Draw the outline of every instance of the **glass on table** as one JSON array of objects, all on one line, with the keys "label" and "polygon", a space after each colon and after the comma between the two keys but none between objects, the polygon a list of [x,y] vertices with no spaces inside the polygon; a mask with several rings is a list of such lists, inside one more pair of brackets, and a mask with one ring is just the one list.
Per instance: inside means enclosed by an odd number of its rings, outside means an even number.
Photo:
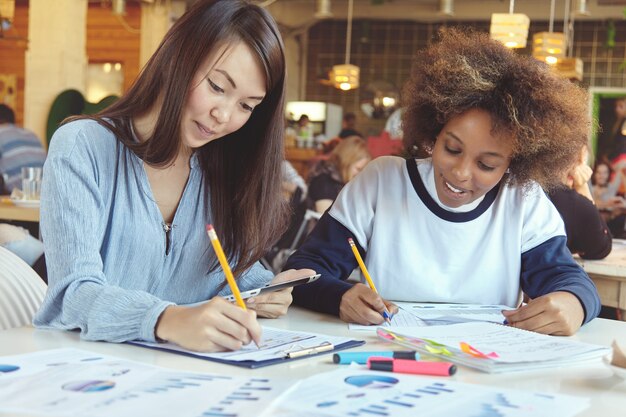
[{"label": "glass on table", "polygon": [[22,186],[23,198],[27,200],[39,200],[40,196],[41,187],[42,171],[42,167],[23,167],[21,173],[22,171]]}]

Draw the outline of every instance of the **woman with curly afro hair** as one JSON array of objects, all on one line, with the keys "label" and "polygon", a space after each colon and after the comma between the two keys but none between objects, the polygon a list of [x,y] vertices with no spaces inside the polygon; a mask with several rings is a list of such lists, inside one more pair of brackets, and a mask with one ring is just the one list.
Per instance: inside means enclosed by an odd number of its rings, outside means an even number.
[{"label": "woman with curly afro hair", "polygon": [[[294,301],[305,307],[340,316],[344,321],[365,324],[382,324],[384,308],[393,313],[398,309],[391,301],[499,304],[514,308],[503,313],[510,326],[547,334],[570,335],[599,314],[600,302],[595,286],[568,251],[562,219],[543,191],[558,186],[564,173],[572,166],[587,138],[589,116],[585,91],[564,79],[560,79],[545,65],[529,57],[519,56],[485,34],[446,29],[440,32],[440,40],[418,53],[403,95],[406,109],[403,116],[404,141],[409,159],[391,156],[375,159],[356,177],[345,186],[329,211],[325,213],[307,240],[288,261],[285,268],[312,268],[322,275],[319,281],[294,289]],[[354,239],[380,294],[361,283],[353,285],[345,280],[357,265],[347,239]],[[523,293],[530,299],[520,307]]]}]

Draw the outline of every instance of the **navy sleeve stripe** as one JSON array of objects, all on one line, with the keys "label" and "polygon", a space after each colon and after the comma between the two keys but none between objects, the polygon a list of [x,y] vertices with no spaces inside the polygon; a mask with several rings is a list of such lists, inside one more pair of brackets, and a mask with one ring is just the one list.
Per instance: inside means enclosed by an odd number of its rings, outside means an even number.
[{"label": "navy sleeve stripe", "polygon": [[601,303],[597,291],[593,282],[582,268],[576,263],[566,245],[566,236],[557,236],[522,254],[521,285],[523,290],[529,297],[534,298],[557,291],[570,292],[578,298],[585,312],[585,317],[583,324],[588,322],[597,316],[600,311]]},{"label": "navy sleeve stripe", "polygon": [[[347,239],[351,237],[356,241],[350,231],[326,212],[321,218],[314,229],[302,245],[288,260],[284,269],[293,269],[310,268],[321,274],[321,278],[312,283],[295,287],[293,291],[294,304],[298,305],[317,311],[339,316],[339,307],[343,294],[353,286],[345,281],[357,264]],[[364,252],[361,250],[362,255],[365,256]]]}]

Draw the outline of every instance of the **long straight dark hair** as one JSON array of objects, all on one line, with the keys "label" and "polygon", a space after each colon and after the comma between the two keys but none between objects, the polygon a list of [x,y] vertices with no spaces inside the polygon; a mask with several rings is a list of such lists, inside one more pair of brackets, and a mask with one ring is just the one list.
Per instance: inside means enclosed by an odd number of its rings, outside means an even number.
[{"label": "long straight dark hair", "polygon": [[[181,116],[194,76],[207,57],[218,52],[220,47],[242,42],[253,51],[265,73],[266,95],[262,102],[256,106],[250,118],[242,128],[218,140],[212,141],[197,150],[207,188],[205,198],[211,211],[205,215],[213,223],[236,275],[253,265],[284,231],[287,208],[280,191],[283,154],[285,67],[284,47],[277,27],[272,17],[263,9],[244,0],[198,0],[171,28],[130,89],[115,103],[94,117],[99,122],[115,133],[119,140],[148,164],[163,167],[173,162],[182,145],[181,130]],[[141,143],[132,138],[132,119],[151,110],[157,102],[162,103],[152,134]]]}]

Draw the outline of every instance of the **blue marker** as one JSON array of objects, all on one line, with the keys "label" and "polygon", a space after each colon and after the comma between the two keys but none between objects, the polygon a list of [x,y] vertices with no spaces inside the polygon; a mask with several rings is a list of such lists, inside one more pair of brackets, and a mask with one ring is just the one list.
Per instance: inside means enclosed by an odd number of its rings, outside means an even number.
[{"label": "blue marker", "polygon": [[348,364],[355,362],[358,364],[366,364],[369,357],[384,357],[398,359],[418,360],[420,357],[419,353],[412,351],[362,351],[360,352],[349,352],[337,353],[333,355],[333,362],[339,364]]}]

